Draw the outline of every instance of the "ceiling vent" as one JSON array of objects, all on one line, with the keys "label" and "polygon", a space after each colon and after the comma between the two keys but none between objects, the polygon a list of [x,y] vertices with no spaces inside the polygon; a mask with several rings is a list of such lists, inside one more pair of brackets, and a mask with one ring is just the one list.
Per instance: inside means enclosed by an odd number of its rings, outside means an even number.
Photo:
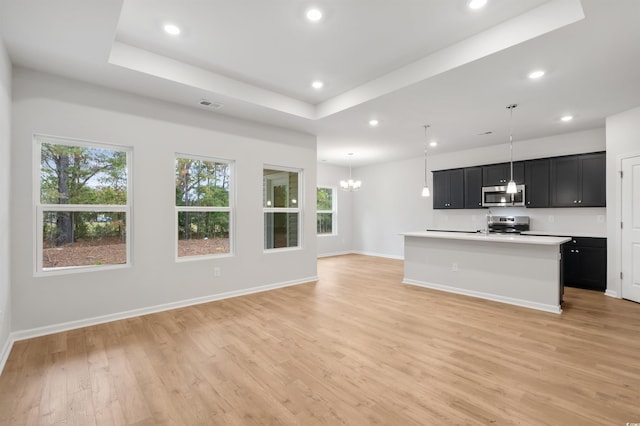
[{"label": "ceiling vent", "polygon": [[199,101],[200,105],[213,109],[219,109],[224,106],[222,104],[210,101],[206,99],[202,99]]}]

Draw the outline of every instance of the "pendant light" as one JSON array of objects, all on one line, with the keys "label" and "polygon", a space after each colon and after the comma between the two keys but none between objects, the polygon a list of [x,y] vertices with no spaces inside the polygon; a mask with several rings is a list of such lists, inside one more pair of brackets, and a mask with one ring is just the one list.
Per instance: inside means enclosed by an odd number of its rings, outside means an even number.
[{"label": "pendant light", "polygon": [[357,191],[361,188],[362,182],[359,180],[353,180],[352,175],[352,170],[351,159],[354,153],[349,153],[349,178],[347,181],[343,180],[340,181],[340,186],[343,190],[352,192]]},{"label": "pendant light", "polygon": [[424,125],[425,136],[424,149],[424,186],[422,190],[422,197],[430,197],[430,190],[428,186],[427,179],[427,131],[428,127],[431,127],[428,125]]},{"label": "pendant light", "polygon": [[509,104],[506,108],[510,110],[510,179],[507,186],[506,191],[507,194],[517,194],[517,187],[515,182],[513,178],[513,122],[512,124],[513,118],[513,109],[517,107],[517,104]]}]

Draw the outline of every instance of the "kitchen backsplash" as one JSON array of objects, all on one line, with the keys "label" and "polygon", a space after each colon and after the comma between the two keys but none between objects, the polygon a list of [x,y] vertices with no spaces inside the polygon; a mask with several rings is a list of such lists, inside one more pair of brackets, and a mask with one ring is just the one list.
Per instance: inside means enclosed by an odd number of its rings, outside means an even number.
[{"label": "kitchen backsplash", "polygon": [[[510,216],[530,216],[530,231],[558,233],[563,235],[578,236],[606,236],[606,208],[562,208],[532,209],[513,207],[496,207],[490,209],[493,215]],[[461,230],[474,230],[483,229],[485,226],[488,209],[474,209],[472,210],[458,210],[434,211],[432,224],[429,228],[438,229]]]}]

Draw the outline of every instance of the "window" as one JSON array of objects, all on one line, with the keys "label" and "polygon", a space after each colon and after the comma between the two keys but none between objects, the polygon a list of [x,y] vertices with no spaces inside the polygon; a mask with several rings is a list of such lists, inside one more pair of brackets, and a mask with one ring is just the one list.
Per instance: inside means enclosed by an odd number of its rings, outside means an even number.
[{"label": "window", "polygon": [[39,174],[36,207],[36,272],[84,270],[88,268],[103,268],[130,264],[129,236],[130,212],[130,149],[103,144],[36,135],[35,140]]},{"label": "window", "polygon": [[281,169],[273,167],[263,169],[263,200],[264,222],[264,249],[292,248],[300,246],[300,235],[301,211],[300,206],[302,202],[300,198],[299,187],[301,183],[301,170]]},{"label": "window", "polygon": [[178,155],[175,164],[175,190],[176,202],[177,254],[178,258],[228,255],[232,253],[232,246],[233,236],[231,231],[233,222],[232,161],[225,160]]},{"label": "window", "polygon": [[317,187],[317,235],[333,235],[337,233],[336,220],[337,200],[335,197],[335,188],[327,187]]}]

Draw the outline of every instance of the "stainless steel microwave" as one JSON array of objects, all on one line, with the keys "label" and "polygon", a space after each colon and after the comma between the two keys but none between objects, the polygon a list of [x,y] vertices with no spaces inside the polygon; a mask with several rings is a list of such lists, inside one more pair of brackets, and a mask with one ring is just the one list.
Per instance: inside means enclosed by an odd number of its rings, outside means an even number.
[{"label": "stainless steel microwave", "polygon": [[516,185],[517,191],[515,194],[508,194],[506,191],[507,186],[498,186],[482,187],[482,207],[492,207],[499,206],[503,207],[510,206],[525,206],[525,185]]}]

